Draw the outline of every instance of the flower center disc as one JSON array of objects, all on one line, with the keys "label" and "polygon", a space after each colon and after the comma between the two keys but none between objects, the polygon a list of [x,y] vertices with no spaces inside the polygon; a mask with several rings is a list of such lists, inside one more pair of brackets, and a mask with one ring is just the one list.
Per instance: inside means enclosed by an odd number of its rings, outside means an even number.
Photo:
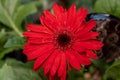
[{"label": "flower center disc", "polygon": [[66,47],[70,44],[71,40],[71,38],[68,34],[62,33],[63,34],[59,34],[57,38],[57,42],[59,47]]}]

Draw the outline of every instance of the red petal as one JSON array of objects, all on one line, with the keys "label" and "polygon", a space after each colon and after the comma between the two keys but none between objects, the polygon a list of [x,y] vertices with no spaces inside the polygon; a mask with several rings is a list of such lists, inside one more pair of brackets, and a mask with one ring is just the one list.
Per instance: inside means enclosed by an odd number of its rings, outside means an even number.
[{"label": "red petal", "polygon": [[[48,26],[55,30],[58,30],[58,26],[57,19],[56,20],[55,16],[52,15],[49,11],[45,10],[44,9],[45,20],[48,20],[49,22],[50,23],[46,22],[44,23],[48,25],[46,26]],[[50,27],[50,25],[51,25],[51,26]]]},{"label": "red petal", "polygon": [[44,38],[27,38],[28,43],[36,44],[40,44],[51,43],[53,42],[53,39],[52,38],[48,38],[42,37]]},{"label": "red petal", "polygon": [[60,78],[60,80],[66,80],[66,69],[63,74]]},{"label": "red petal", "polygon": [[63,16],[61,14],[67,11],[63,8],[63,7],[56,4],[54,4],[53,7],[54,12],[55,16],[59,18]]},{"label": "red petal", "polygon": [[75,56],[74,55],[74,51],[70,50],[69,49],[66,53],[67,60],[71,65],[73,67],[78,70],[80,70],[80,65]]},{"label": "red petal", "polygon": [[60,52],[56,57],[54,61],[53,65],[51,69],[51,76],[54,76],[59,67],[60,63],[61,56]]},{"label": "red petal", "polygon": [[70,26],[68,27],[73,28],[74,22],[75,24],[76,16],[76,5],[74,4],[68,9],[68,13],[67,16],[68,14],[67,19],[67,26]]},{"label": "red petal", "polygon": [[44,45],[35,45],[27,43],[28,44],[25,44],[23,53],[27,55],[32,53],[33,52],[37,50]]},{"label": "red petal", "polygon": [[55,19],[55,15],[54,17],[49,11],[45,10],[44,9],[44,14],[45,18],[49,19],[51,22],[53,18],[54,19]]},{"label": "red petal", "polygon": [[103,45],[103,43],[99,41],[95,40],[90,40],[86,41],[82,42],[83,41],[74,43],[73,48],[78,51],[86,49],[95,50],[100,50]]},{"label": "red petal", "polygon": [[66,10],[61,6],[60,6],[56,4],[53,5],[54,14],[56,18],[57,19],[60,26],[60,27],[65,28],[66,26],[67,14]]},{"label": "red petal", "polygon": [[68,70],[71,71],[73,67],[69,64],[68,65]]},{"label": "red petal", "polygon": [[80,31],[79,31],[78,35],[80,36],[84,35],[88,32],[92,30],[95,26],[96,25],[96,21],[92,20],[90,20],[90,21],[86,23],[84,28]]},{"label": "red petal", "polygon": [[93,39],[100,34],[97,32],[88,32],[88,33],[82,36],[80,35],[81,36],[78,35],[79,40],[81,41],[86,40]]},{"label": "red petal", "polygon": [[49,80],[57,80],[57,75],[53,76],[49,75]]},{"label": "red petal", "polygon": [[47,28],[43,26],[35,24],[27,24],[26,26],[28,30],[35,32],[45,33],[52,34],[52,32]]},{"label": "red petal", "polygon": [[78,10],[76,21],[74,25],[73,32],[74,32],[80,27],[82,23],[85,19],[86,16],[88,12],[86,9],[82,8]]},{"label": "red petal", "polygon": [[89,50],[86,51],[87,57],[97,60],[95,59],[98,59],[98,56],[96,54]]},{"label": "red petal", "polygon": [[57,31],[56,30],[55,26],[56,27],[58,27],[58,25],[55,18],[51,18],[45,17],[42,15],[40,15],[40,20],[42,25],[46,26],[47,28],[53,32]]},{"label": "red petal", "polygon": [[49,80],[54,80],[54,77],[53,76],[49,76]]},{"label": "red petal", "polygon": [[34,68],[32,69],[37,70],[40,68],[41,68],[41,67],[45,61],[50,55],[51,53],[52,55],[53,49],[49,50],[45,51],[47,52],[42,53],[41,57],[40,55],[39,58],[38,57],[34,64]]},{"label": "red petal", "polygon": [[91,63],[89,59],[85,56],[82,55],[75,51],[74,52],[74,56],[75,54],[76,58],[80,64],[86,65],[90,65]]},{"label": "red petal", "polygon": [[78,51],[79,52],[84,52],[86,49],[83,47],[81,46],[84,45],[84,42],[82,45],[78,45],[81,43],[75,42],[72,47],[74,49]]},{"label": "red petal", "polygon": [[80,36],[78,35],[79,31],[80,31],[85,27],[86,21],[83,21],[78,29],[75,31],[76,35]]},{"label": "red petal", "polygon": [[58,76],[62,76],[65,71],[66,71],[66,60],[65,53],[61,53],[61,61],[60,66],[58,72]]},{"label": "red petal", "polygon": [[34,51],[29,54],[28,55],[28,60],[32,60],[44,54],[45,53],[47,53],[45,52],[50,50],[50,52],[52,48],[53,50],[54,46],[52,44],[48,45],[49,44],[45,45],[44,45],[40,47]]},{"label": "red petal", "polygon": [[44,67],[44,74],[46,75],[48,73],[52,66],[54,62],[55,58],[59,53],[57,50],[55,50],[46,62],[45,66]]},{"label": "red petal", "polygon": [[33,38],[37,37],[35,38],[41,38],[45,37],[52,38],[52,35],[48,34],[37,33],[33,32],[24,32],[23,35],[27,37],[35,37]]}]

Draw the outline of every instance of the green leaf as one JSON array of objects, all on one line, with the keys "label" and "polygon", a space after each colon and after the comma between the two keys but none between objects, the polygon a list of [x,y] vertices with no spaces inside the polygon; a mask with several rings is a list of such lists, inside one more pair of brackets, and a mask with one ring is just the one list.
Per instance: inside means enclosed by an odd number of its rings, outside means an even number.
[{"label": "green leaf", "polygon": [[68,72],[68,78],[67,76],[68,80],[81,80],[81,77],[82,79],[84,75],[83,71],[84,73],[84,68],[83,68],[79,71],[78,71],[74,69]]},{"label": "green leaf", "polygon": [[[15,23],[12,19],[12,16],[8,13],[10,13],[4,5],[5,4],[1,4],[4,3],[2,1],[4,0],[0,0],[0,21],[4,24],[8,26],[14,30],[19,36],[22,36],[21,31],[16,27]],[[8,7],[11,6],[10,4]],[[13,0],[13,1],[14,1],[15,0]],[[6,0],[6,2],[7,2],[7,1]]]},{"label": "green leaf", "polygon": [[5,25],[6,25],[12,29],[21,37],[22,37],[22,34],[21,23],[25,17],[36,12],[37,11],[35,5],[31,3],[32,4],[26,4],[22,5],[21,2],[21,0],[0,0],[0,22],[1,22]]},{"label": "green leaf", "polygon": [[70,0],[72,5],[73,1],[74,1],[74,4],[75,2],[78,9],[82,7],[86,8],[90,11],[88,12],[92,12],[93,10],[93,5],[96,0]]},{"label": "green leaf", "polygon": [[104,72],[108,66],[108,64],[104,61],[100,59],[96,60],[91,60],[94,66],[99,67],[97,68],[101,69],[102,72]]},{"label": "green leaf", "polygon": [[4,65],[4,61],[0,60],[0,68]]},{"label": "green leaf", "polygon": [[5,42],[4,48],[14,47],[15,48],[22,48],[24,44],[24,38],[22,37],[12,37],[14,38],[9,38],[6,43]]},{"label": "green leaf", "polygon": [[18,27],[20,27],[23,19],[27,16],[36,12],[37,10],[34,4],[33,3],[29,3],[31,4],[28,4],[20,6],[14,14],[14,18],[13,16],[15,22]]},{"label": "green leaf", "polygon": [[6,48],[0,47],[0,59],[1,59],[7,54],[10,52],[11,52],[16,49],[12,48]]},{"label": "green leaf", "polygon": [[[0,80],[40,80],[42,79],[38,76],[39,75],[31,70],[32,69],[22,67],[20,66],[15,66],[14,64],[14,66],[11,64],[5,63],[0,70]],[[20,63],[16,61],[17,65],[18,64]]]},{"label": "green leaf", "polygon": [[20,6],[21,0],[2,0],[3,5],[4,7],[7,11],[11,17],[15,16],[13,15],[17,8]]},{"label": "green leaf", "polygon": [[119,80],[120,78],[120,60],[117,61],[110,66],[109,66],[105,72],[104,76],[104,80],[108,80],[106,79],[111,78],[114,80]]},{"label": "green leaf", "polygon": [[8,15],[7,12],[4,8],[2,4],[2,0],[0,0],[0,21],[4,24],[8,26],[10,26],[10,23],[7,16]]},{"label": "green leaf", "polygon": [[9,66],[10,65],[17,67],[22,67],[30,69],[34,68],[33,67],[33,65],[34,61],[32,61],[24,63],[20,61],[16,61],[18,60],[8,58],[7,60],[6,58],[6,62]]},{"label": "green leaf", "polygon": [[42,8],[45,9],[50,9],[52,5],[52,4],[56,2],[56,0],[40,0],[41,4],[42,4]]},{"label": "green leaf", "polygon": [[[13,48],[5,48],[3,47],[7,39],[8,35],[7,35],[8,33],[5,31],[5,29],[1,29],[1,31],[0,31],[0,59],[2,59],[4,56],[6,54],[14,50]],[[6,37],[7,36],[7,37]]]},{"label": "green leaf", "polygon": [[110,14],[115,16],[120,17],[120,0],[97,0],[97,2],[95,4],[94,11],[97,12],[101,12]]},{"label": "green leaf", "polygon": [[[2,30],[1,28],[0,35],[0,45],[3,45],[6,39],[5,36],[6,36],[6,32],[4,28]],[[0,27],[1,27],[1,26],[0,25]]]}]

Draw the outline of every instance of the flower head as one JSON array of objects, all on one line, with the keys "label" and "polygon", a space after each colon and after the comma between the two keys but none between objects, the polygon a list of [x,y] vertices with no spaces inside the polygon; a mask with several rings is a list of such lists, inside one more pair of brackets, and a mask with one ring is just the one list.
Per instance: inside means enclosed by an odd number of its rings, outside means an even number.
[{"label": "flower head", "polygon": [[44,15],[40,15],[40,17],[41,25],[29,24],[26,26],[28,31],[23,33],[23,35],[27,37],[27,43],[25,44],[24,51],[28,58],[28,60],[34,60],[35,58],[34,69],[35,70],[37,70],[43,67],[44,69],[44,74],[48,76],[49,76],[50,80],[54,80],[56,77],[60,77],[61,80],[66,80],[66,70],[69,69],[76,68],[74,69],[80,70],[82,65],[87,65],[91,64],[90,58],[95,59],[97,59],[97,55],[94,52],[94,50],[100,50],[100,48],[104,45],[99,41],[94,38],[99,35],[98,32],[94,32],[91,30],[95,27],[96,23],[94,20],[91,20],[87,22],[85,20],[87,14],[87,10],[83,8],[81,8],[77,11],[76,12],[76,7],[74,4],[67,10],[60,6],[56,4],[54,4],[53,7],[54,14],[53,14],[46,10],[44,10]]}]

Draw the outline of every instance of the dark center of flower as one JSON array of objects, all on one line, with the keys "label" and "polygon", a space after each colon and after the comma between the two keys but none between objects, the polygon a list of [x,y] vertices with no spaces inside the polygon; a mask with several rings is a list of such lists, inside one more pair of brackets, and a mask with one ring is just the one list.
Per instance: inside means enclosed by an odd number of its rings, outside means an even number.
[{"label": "dark center of flower", "polygon": [[67,34],[64,33],[60,34],[59,34],[57,38],[57,42],[60,47],[63,47],[68,46],[71,41],[71,37]]}]

